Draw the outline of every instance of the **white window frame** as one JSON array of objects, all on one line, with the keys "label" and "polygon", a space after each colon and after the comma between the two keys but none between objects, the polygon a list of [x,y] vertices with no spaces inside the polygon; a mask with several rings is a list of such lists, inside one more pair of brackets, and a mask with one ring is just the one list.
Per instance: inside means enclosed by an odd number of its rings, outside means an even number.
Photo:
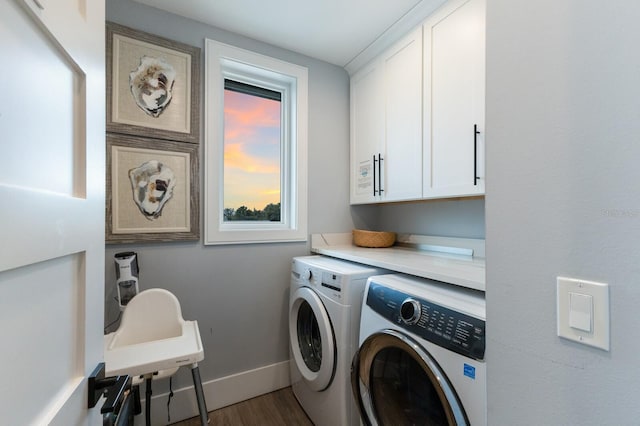
[{"label": "white window frame", "polygon": [[[308,119],[308,72],[307,68],[279,60],[212,40],[205,39],[205,165],[205,175],[204,190],[205,194],[204,245],[307,241],[307,147]],[[281,222],[251,221],[224,221],[223,213],[224,181],[224,78],[267,88],[282,93],[282,112],[281,127],[283,135],[281,143],[283,147],[281,158]]]}]

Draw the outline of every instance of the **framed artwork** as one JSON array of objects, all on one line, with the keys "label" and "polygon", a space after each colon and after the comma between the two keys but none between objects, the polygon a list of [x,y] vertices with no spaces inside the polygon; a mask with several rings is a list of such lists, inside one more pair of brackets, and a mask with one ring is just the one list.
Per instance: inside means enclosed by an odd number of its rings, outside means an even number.
[{"label": "framed artwork", "polygon": [[107,131],[146,137],[195,143],[199,141],[200,48],[180,43],[113,23],[106,23]]},{"label": "framed artwork", "polygon": [[158,140],[107,133],[106,243],[124,243],[199,240],[198,145],[179,142]]}]

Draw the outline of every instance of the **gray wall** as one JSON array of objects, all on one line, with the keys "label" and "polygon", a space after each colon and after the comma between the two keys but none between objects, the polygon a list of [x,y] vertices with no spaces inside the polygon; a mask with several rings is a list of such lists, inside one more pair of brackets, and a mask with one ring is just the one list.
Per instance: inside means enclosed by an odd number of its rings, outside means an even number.
[{"label": "gray wall", "polygon": [[[640,203],[639,198],[640,160],[640,57],[638,53],[640,2],[614,0],[606,2],[564,1],[488,0],[487,25],[487,168],[486,219],[488,339],[487,350],[489,425],[636,425],[640,416],[638,363],[640,318],[638,307],[640,303]],[[568,341],[556,337],[556,276],[567,276],[610,283],[611,347],[610,353]]]},{"label": "gray wall", "polygon": [[381,205],[374,225],[375,230],[379,230],[427,235],[468,238],[485,238],[485,203],[483,198],[473,199],[434,200],[412,203],[404,203]]},{"label": "gray wall", "polygon": [[[162,287],[172,291],[180,300],[185,318],[198,320],[207,357],[200,366],[203,382],[288,359],[288,296],[290,260],[293,256],[309,254],[309,244],[301,243],[204,247],[200,242],[182,243],[131,245],[106,245],[106,324],[112,322],[118,315],[117,304],[113,299],[116,295],[113,255],[119,251],[132,250],[138,253],[141,272],[141,288]],[[308,67],[309,75],[309,233],[334,232],[349,232],[354,228],[389,230],[397,232],[477,238],[484,238],[484,200],[449,201],[349,207],[349,77],[341,68],[127,0],[107,0],[107,20],[205,49],[204,39],[209,38]],[[188,370],[179,370],[175,387],[189,386],[191,381]],[[156,393],[167,392],[160,383],[153,388]]]},{"label": "gray wall", "polygon": [[[206,357],[200,368],[203,381],[209,380],[267,365],[288,360],[288,297],[290,261],[293,256],[310,254],[308,243],[265,244],[205,247],[201,242],[135,245],[108,245],[106,252],[106,271],[107,323],[116,318],[114,253],[130,249],[138,252],[141,271],[141,288],[162,287],[172,291],[180,300],[185,318],[198,320],[202,336]],[[309,206],[309,233],[330,232],[348,232],[354,227],[348,203],[349,107],[348,101],[349,81],[346,71],[338,67],[233,34],[126,0],[107,0],[107,20],[202,48],[204,61],[204,39],[209,38],[308,67],[309,71]],[[177,377],[176,387],[191,385],[189,372],[180,370]],[[155,392],[164,392],[161,386]]]}]

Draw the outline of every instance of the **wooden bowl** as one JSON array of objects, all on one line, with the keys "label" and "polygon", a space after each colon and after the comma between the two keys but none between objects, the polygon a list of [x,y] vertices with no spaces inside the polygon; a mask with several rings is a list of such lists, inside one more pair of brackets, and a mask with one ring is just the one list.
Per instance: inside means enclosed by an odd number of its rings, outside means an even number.
[{"label": "wooden bowl", "polygon": [[361,230],[353,230],[353,240],[354,244],[361,247],[378,248],[391,247],[395,242],[396,238],[396,234],[392,232],[385,232]]}]

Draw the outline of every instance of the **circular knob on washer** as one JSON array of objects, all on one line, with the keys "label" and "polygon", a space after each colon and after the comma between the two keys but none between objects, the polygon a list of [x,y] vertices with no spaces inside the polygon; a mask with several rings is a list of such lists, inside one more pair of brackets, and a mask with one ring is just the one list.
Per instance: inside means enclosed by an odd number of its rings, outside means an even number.
[{"label": "circular knob on washer", "polygon": [[411,298],[407,298],[402,304],[400,310],[400,314],[401,318],[404,323],[409,325],[417,323],[421,315],[421,307],[420,303],[416,300]]},{"label": "circular knob on washer", "polygon": [[303,272],[303,278],[310,281],[313,276],[312,270],[308,269]]}]

